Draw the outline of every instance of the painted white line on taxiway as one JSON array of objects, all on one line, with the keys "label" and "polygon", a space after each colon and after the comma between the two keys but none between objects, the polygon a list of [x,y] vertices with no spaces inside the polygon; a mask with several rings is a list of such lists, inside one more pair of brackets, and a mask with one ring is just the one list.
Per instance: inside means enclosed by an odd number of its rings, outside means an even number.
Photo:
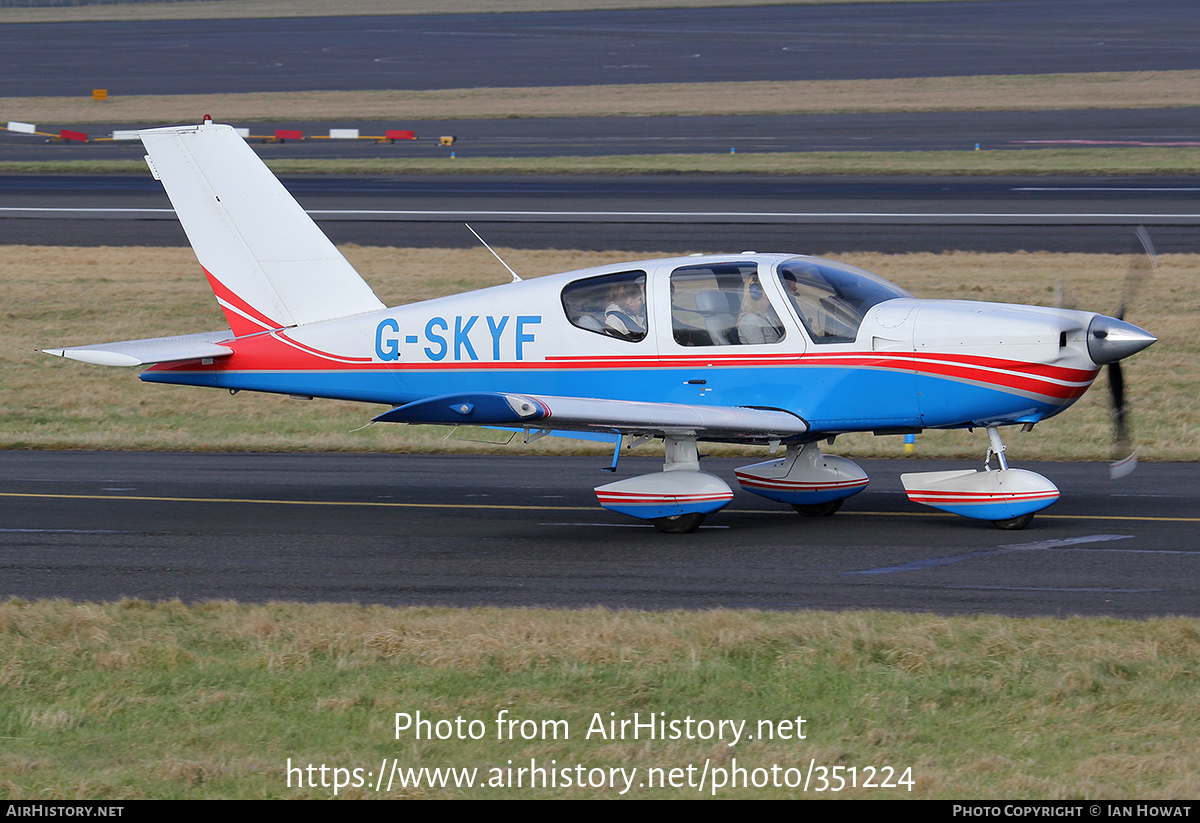
[{"label": "painted white line on taxiway", "polygon": [[[630,528],[654,528],[653,524],[645,522],[641,523],[603,523],[595,522],[591,523],[577,522],[539,522],[538,526],[572,526],[595,527]],[[701,525],[698,529],[728,529],[732,527],[727,525]]]},{"label": "painted white line on taxiway", "polygon": [[[913,224],[1034,225],[1200,225],[1200,213],[1170,213],[928,212],[726,212],[700,211],[560,211],[538,210],[391,210],[317,209],[306,212],[316,220],[334,221],[460,222],[467,221],[516,222],[709,223]],[[176,219],[173,209],[149,208],[0,207],[0,218],[155,219]]]},{"label": "painted white line on taxiway", "polygon": [[0,533],[37,533],[41,534],[45,533],[62,534],[115,534],[130,533],[125,531],[101,529],[51,529],[29,528],[0,528]]},{"label": "painted white line on taxiway", "polygon": [[1123,187],[1111,186],[1028,186],[1011,188],[1010,191],[1033,192],[1200,192],[1200,187],[1170,187],[1128,186]]},{"label": "painted white line on taxiway", "polygon": [[80,215],[109,216],[139,215],[154,216],[175,216],[175,210],[168,208],[123,208],[113,207],[109,208],[97,207],[0,207],[0,214],[17,217],[26,216],[36,217],[41,216]]},{"label": "painted white line on taxiway", "polygon": [[1012,591],[1063,592],[1106,593],[1154,593],[1164,591],[1160,588],[1142,588],[1134,589],[1094,587],[1048,587],[983,585],[953,585],[946,588],[951,589],[989,590]]},{"label": "painted white line on taxiway", "polygon": [[1008,544],[992,548],[957,555],[914,561],[896,566],[882,567],[857,571],[843,572],[842,575],[870,575],[921,570],[954,564],[966,560],[992,556],[1013,552],[1032,551],[1053,549],[1081,544],[1129,539],[1134,535],[1122,535],[1102,534],[1060,539],[1052,539],[1020,544]]}]

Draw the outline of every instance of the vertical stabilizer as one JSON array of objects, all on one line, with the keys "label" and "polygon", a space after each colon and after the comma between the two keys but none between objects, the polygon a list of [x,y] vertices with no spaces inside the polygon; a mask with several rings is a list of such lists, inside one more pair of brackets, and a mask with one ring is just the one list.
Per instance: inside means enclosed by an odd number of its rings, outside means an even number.
[{"label": "vertical stabilizer", "polygon": [[255,153],[229,125],[206,124],[139,131],[148,155],[148,165],[163,185],[236,336],[379,310],[385,306]]}]

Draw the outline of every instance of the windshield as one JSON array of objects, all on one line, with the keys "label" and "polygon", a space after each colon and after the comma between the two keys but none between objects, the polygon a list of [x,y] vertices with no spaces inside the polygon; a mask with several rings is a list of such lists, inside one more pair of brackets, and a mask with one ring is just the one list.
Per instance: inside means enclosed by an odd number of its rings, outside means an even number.
[{"label": "windshield", "polygon": [[782,287],[815,344],[854,342],[865,313],[874,305],[891,299],[913,297],[909,293],[884,279],[856,267],[817,258],[795,258],[779,265],[777,272]]}]

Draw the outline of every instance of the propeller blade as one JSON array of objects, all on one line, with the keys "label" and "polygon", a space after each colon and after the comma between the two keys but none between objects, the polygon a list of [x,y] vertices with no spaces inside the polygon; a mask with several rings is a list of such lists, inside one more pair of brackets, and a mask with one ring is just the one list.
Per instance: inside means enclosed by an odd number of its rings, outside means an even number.
[{"label": "propeller blade", "polygon": [[1157,258],[1155,249],[1147,230],[1142,225],[1136,229],[1135,234],[1141,245],[1145,255],[1135,255],[1132,260],[1126,276],[1120,305],[1114,317],[1123,320],[1129,306],[1153,271],[1157,266]]},{"label": "propeller blade", "polygon": [[1052,307],[1058,309],[1077,310],[1079,306],[1076,300],[1069,290],[1064,287],[1061,277],[1057,277],[1055,284],[1052,299]]},{"label": "propeller blade", "polygon": [[[1137,460],[1130,432],[1126,399],[1126,388],[1119,359],[1108,364],[1108,376],[1114,425],[1114,462],[1110,464],[1110,479],[1116,479],[1126,476],[1134,470]],[[1156,250],[1145,226],[1138,226],[1135,233],[1145,255],[1135,255],[1130,265],[1124,284],[1121,302],[1114,318],[1123,321],[1128,308],[1157,265]]]},{"label": "propeller blade", "polygon": [[1112,415],[1114,424],[1114,461],[1110,466],[1110,478],[1115,479],[1131,473],[1136,465],[1136,454],[1133,448],[1129,428],[1127,409],[1125,398],[1125,385],[1120,360],[1108,365],[1108,382],[1110,391]]},{"label": "propeller blade", "polygon": [[1124,477],[1133,472],[1137,464],[1137,453],[1133,452],[1123,459],[1114,462],[1110,464],[1110,479],[1115,480]]}]

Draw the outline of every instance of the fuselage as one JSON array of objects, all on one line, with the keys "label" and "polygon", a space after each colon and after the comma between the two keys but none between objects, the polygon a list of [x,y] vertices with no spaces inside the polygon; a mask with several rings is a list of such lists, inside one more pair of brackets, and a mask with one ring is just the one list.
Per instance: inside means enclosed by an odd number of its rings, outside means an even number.
[{"label": "fuselage", "polygon": [[1088,389],[1100,368],[1088,353],[1088,330],[1095,313],[1003,304],[918,299],[881,278],[831,261],[791,255],[750,253],[631,262],[554,275],[343,318],[242,336],[225,343],[235,354],[213,362],[191,361],[155,366],[142,373],[143,380],[354,400],[395,406],[464,390],[787,410],[806,420],[812,432],[879,431],[1035,422],[1064,410]]}]

